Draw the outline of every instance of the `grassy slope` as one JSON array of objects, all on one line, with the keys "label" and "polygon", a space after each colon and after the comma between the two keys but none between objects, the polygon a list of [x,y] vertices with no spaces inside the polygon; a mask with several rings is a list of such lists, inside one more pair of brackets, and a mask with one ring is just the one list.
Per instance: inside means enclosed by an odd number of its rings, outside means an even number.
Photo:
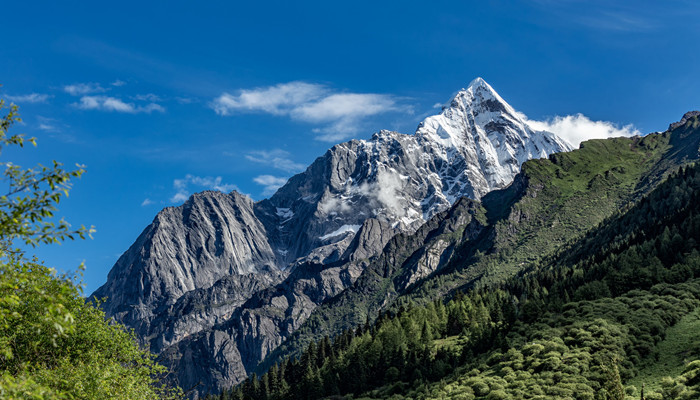
[{"label": "grassy slope", "polygon": [[[457,260],[445,269],[447,273],[425,281],[408,295],[417,302],[449,295],[458,289],[467,290],[473,285],[500,281],[553,255],[613,214],[627,207],[653,188],[660,179],[649,179],[650,174],[666,173],[682,161],[667,160],[674,147],[669,144],[671,135],[659,134],[643,137],[585,141],[579,150],[557,154],[548,159],[531,160],[523,165],[522,177],[526,182],[514,182],[521,187],[491,193],[483,199],[492,227],[481,246],[486,253],[480,257]],[[473,246],[468,242],[465,247]],[[663,163],[666,167],[658,168]]]}]

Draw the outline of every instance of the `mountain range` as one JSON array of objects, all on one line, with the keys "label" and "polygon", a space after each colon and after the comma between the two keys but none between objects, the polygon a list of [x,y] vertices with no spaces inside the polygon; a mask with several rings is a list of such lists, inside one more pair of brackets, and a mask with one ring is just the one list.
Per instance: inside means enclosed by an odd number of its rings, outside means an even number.
[{"label": "mountain range", "polygon": [[[134,329],[141,341],[176,371],[177,381],[182,387],[196,386],[199,394],[222,389],[243,380],[278,346],[306,321],[314,308],[349,288],[394,237],[429,234],[424,223],[440,217],[462,197],[478,200],[491,191],[509,186],[525,161],[572,149],[568,143],[550,132],[534,131],[483,79],[478,78],[457,93],[438,115],[426,118],[412,135],[382,130],[369,140],[354,140],[334,146],[301,173],[294,176],[270,198],[257,202],[239,193],[203,192],[191,196],[182,206],[164,208],[111,269],[107,282],[91,296],[105,299],[102,305],[108,316]],[[433,272],[441,261],[427,254],[405,278],[405,287]],[[456,229],[451,224],[445,232]]]},{"label": "mountain range", "polygon": [[[420,399],[539,399],[692,400],[700,398],[700,169],[700,118],[688,112],[680,122],[672,124],[668,131],[640,137],[587,141],[579,150],[525,163],[513,186],[487,195],[480,201],[462,200],[433,227],[434,240],[453,242],[450,260],[432,275],[406,289],[401,289],[402,276],[411,270],[412,259],[426,250],[426,246],[386,246],[381,261],[369,267],[350,289],[315,310],[304,326],[276,351],[278,358],[262,368],[267,371],[219,394],[214,399],[268,400],[287,399]],[[449,220],[462,225],[464,234],[444,234]],[[359,312],[369,312],[365,323],[345,318]],[[393,293],[394,299],[382,305],[375,301]],[[391,256],[409,253],[410,257],[393,261]],[[294,347],[306,338],[304,348],[295,352]],[[462,209],[474,218],[459,216]]]},{"label": "mountain range", "polygon": [[510,279],[528,268],[558,255],[562,248],[651,192],[675,168],[698,158],[697,114],[688,113],[665,133],[641,137],[586,141],[578,151],[552,133],[533,131],[488,84],[479,78],[457,93],[440,114],[426,118],[411,136],[383,130],[368,140],[356,140],[335,145],[300,174],[294,176],[270,198],[256,202],[238,193],[204,192],[193,195],[182,206],[163,209],[111,269],[107,283],[95,292],[108,316],[135,330],[136,336],[173,370],[173,381],[197,396],[224,390],[291,357],[301,356],[308,346],[379,318],[383,312],[407,301],[419,304],[452,297],[457,293]]}]

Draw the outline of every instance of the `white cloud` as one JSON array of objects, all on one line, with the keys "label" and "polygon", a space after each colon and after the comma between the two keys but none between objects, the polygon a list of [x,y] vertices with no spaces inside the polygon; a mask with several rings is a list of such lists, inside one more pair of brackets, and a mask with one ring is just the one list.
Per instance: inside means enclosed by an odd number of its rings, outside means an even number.
[{"label": "white cloud", "polygon": [[336,121],[348,118],[352,118],[370,116],[389,111],[397,111],[396,101],[391,96],[376,94],[366,94],[344,93],[342,94],[333,94],[315,102],[300,105],[292,111],[292,116],[305,121],[314,122],[323,122]]},{"label": "white cloud", "polygon": [[401,216],[405,216],[406,210],[399,201],[399,197],[403,190],[403,183],[400,174],[389,171],[386,171],[377,175],[377,200],[384,205],[396,215]]},{"label": "white cloud", "polygon": [[598,139],[615,137],[640,135],[640,132],[631,124],[623,126],[607,121],[594,121],[580,113],[574,115],[560,116],[556,116],[544,121],[529,120],[524,114],[520,113],[519,115],[533,130],[544,130],[554,133],[569,142],[577,149],[581,142],[590,139]]},{"label": "white cloud", "polygon": [[[370,209],[378,209],[383,208],[395,215],[401,217],[405,216],[408,210],[401,194],[404,190],[406,177],[394,171],[381,169],[377,172],[376,181],[370,182],[365,182],[356,186],[354,185],[349,187],[343,195],[348,197],[361,196],[367,199]],[[338,213],[346,213],[351,211],[352,207],[345,201],[338,197],[338,195],[327,194],[319,204],[319,210],[327,214]]]},{"label": "white cloud", "polygon": [[183,179],[175,179],[173,182],[173,187],[177,192],[170,198],[170,202],[177,203],[187,200],[191,193],[191,187],[194,186],[200,188],[212,190],[217,190],[226,193],[239,189],[236,185],[223,183],[223,179],[219,176],[215,177],[201,177],[189,174],[187,174]]},{"label": "white cloud", "polygon": [[57,119],[40,116],[37,116],[36,128],[48,133],[49,136],[57,140],[67,143],[76,143],[80,140],[70,132],[70,126]]},{"label": "white cloud", "polygon": [[332,197],[332,195],[328,195],[330,196],[324,198],[318,205],[319,210],[326,214],[330,214],[334,212],[339,212],[344,213],[349,212],[352,208],[347,203],[342,201],[336,197]]},{"label": "white cloud", "polygon": [[12,102],[21,103],[44,103],[53,96],[47,94],[31,93],[32,94],[10,96],[12,95],[6,95],[4,97]]},{"label": "white cloud", "polygon": [[253,177],[253,181],[260,185],[264,186],[263,195],[268,196],[274,194],[274,192],[282,186],[287,182],[287,178],[280,177],[276,177],[271,175],[261,175],[254,178]]},{"label": "white cloud", "polygon": [[279,149],[273,149],[268,151],[264,150],[256,151],[252,151],[245,155],[245,158],[250,161],[271,166],[277,169],[292,173],[299,172],[303,170],[305,166],[302,164],[291,161],[289,152]]},{"label": "white cloud", "polygon": [[56,119],[44,117],[42,116],[38,116],[37,118],[39,122],[37,126],[39,128],[38,129],[49,132],[57,132],[61,130],[58,126],[58,122]]},{"label": "white cloud", "polygon": [[237,95],[223,93],[210,104],[217,114],[224,116],[240,112],[263,112],[280,116],[287,116],[293,119],[324,126],[312,130],[318,134],[317,139],[325,141],[334,141],[345,138],[358,130],[360,122],[367,117],[394,111],[412,113],[411,107],[399,103],[399,99],[390,95],[367,93],[334,93],[324,85],[301,82],[291,82],[273,86],[240,91]]},{"label": "white cloud", "polygon": [[134,96],[133,95],[133,99],[140,101],[158,102],[163,100],[158,96],[157,95],[150,93],[146,93],[148,94],[138,94]]},{"label": "white cloud", "polygon": [[155,111],[160,112],[165,112],[165,108],[160,105],[155,103],[151,103],[144,105],[136,105],[133,103],[127,103],[120,99],[114,97],[104,96],[82,96],[79,103],[73,103],[77,107],[86,110],[95,110],[110,111],[135,114],[136,113],[151,113]]},{"label": "white cloud", "polygon": [[177,192],[176,194],[171,197],[170,201],[174,203],[178,203],[186,201],[189,197],[190,194],[189,193],[181,192]]},{"label": "white cloud", "polygon": [[313,130],[321,134],[317,139],[329,142],[341,140],[358,131],[359,127],[359,121],[367,117],[391,111],[412,111],[407,107],[400,107],[392,96],[376,94],[366,94],[345,93],[330,95],[318,101],[301,105],[293,110],[291,116],[302,121],[328,124],[324,127]]},{"label": "white cloud", "polygon": [[107,91],[107,89],[103,88],[100,84],[96,83],[75,83],[77,84],[67,85],[63,87],[64,91],[69,94],[75,96],[97,93],[103,93]]},{"label": "white cloud", "polygon": [[148,206],[154,204],[154,202],[148,198],[145,198],[141,204],[142,208],[144,206]]},{"label": "white cloud", "polygon": [[111,83],[112,86],[119,87],[126,85],[126,82],[119,79],[118,79]]},{"label": "white cloud", "polygon": [[269,87],[246,90],[241,90],[237,97],[228,93],[224,93],[214,100],[211,106],[219,115],[230,115],[237,111],[242,112],[260,111],[270,113],[276,115],[287,115],[295,108],[321,97],[328,91],[323,85],[300,82],[290,82]]}]

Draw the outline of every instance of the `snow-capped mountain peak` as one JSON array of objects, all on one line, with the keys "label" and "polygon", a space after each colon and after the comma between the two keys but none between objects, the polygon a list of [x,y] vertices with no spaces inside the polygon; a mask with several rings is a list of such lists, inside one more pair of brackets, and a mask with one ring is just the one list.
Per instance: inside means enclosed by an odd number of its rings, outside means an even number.
[{"label": "snow-capped mountain peak", "polygon": [[[474,189],[467,196],[478,199],[491,190],[503,187],[510,183],[524,161],[533,158],[545,157],[553,152],[570,150],[570,146],[564,141],[553,134],[546,132],[535,132],[520,118],[515,110],[487,83],[481,78],[475,78],[467,88],[458,92],[440,114],[426,118],[418,127],[415,135],[425,142],[432,143],[450,165],[464,165],[464,172],[459,178],[465,187],[470,186]],[[450,192],[449,196],[459,195],[458,191]]]},{"label": "snow-capped mountain peak", "polygon": [[353,236],[333,234],[344,227],[361,225],[365,219],[373,217],[400,232],[415,229],[436,213],[446,209],[462,196],[478,199],[492,190],[507,186],[519,171],[522,163],[532,158],[545,157],[552,153],[571,149],[567,144],[552,134],[532,131],[518,116],[515,110],[482,78],[476,78],[464,89],[459,91],[439,114],[426,118],[413,135],[381,130],[369,140],[354,140],[334,146],[303,173],[293,178],[268,200],[258,206],[271,211],[281,207],[292,210],[294,216],[283,223],[275,217],[268,222],[268,230],[279,230],[279,247],[285,251],[278,259],[282,265],[311,255],[317,262],[329,262],[342,253]]},{"label": "snow-capped mountain peak", "polygon": [[476,114],[487,112],[504,114],[513,118],[517,118],[517,114],[513,108],[485,81],[481,78],[475,78],[467,87],[462,89],[454,95],[449,104],[443,111],[448,113],[452,110],[470,110]]},{"label": "snow-capped mountain peak", "polygon": [[[394,233],[414,231],[437,213],[446,210],[462,196],[477,200],[489,192],[509,185],[525,161],[570,149],[569,145],[551,133],[533,131],[518,116],[514,109],[483,79],[477,78],[465,89],[459,91],[439,114],[426,118],[412,135],[382,130],[367,140],[353,140],[333,146],[303,172],[294,176],[270,198],[256,203],[235,193],[208,192],[195,196],[185,205],[164,210],[113,267],[106,284],[95,293],[97,297],[108,297],[103,307],[108,315],[132,328],[154,348],[176,348],[180,341],[225,320],[257,290],[273,284],[303,265],[340,265],[353,257],[368,259],[381,250]],[[247,332],[252,338],[236,342],[243,347],[224,352],[227,366],[234,366],[223,375],[210,378],[217,388],[239,382],[246,374],[243,362],[254,365],[274,346],[291,333],[288,327],[266,325],[264,336],[252,320],[235,320],[246,326],[232,334]],[[328,285],[319,291],[319,302],[351,284],[362,271],[359,264],[343,274],[337,269],[325,278]],[[206,315],[194,314],[178,317],[172,315],[196,296],[218,299],[225,305]],[[296,315],[295,326],[299,326],[316,303],[298,299],[302,312]],[[199,377],[188,376],[183,372],[181,383],[194,385]],[[287,305],[287,297],[279,297],[277,303]],[[220,297],[223,293],[235,294],[234,298]],[[213,355],[197,361],[216,359]]]}]

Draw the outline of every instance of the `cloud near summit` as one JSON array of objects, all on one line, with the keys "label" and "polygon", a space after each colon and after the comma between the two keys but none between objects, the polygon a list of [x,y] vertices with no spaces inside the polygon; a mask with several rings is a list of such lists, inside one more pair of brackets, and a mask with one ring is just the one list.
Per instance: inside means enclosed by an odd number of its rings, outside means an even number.
[{"label": "cloud near summit", "polygon": [[209,104],[217,114],[225,116],[241,113],[262,112],[280,116],[286,116],[296,120],[321,125],[312,130],[318,134],[317,139],[330,142],[341,140],[358,131],[359,125],[364,118],[388,112],[397,112],[412,113],[412,107],[402,103],[402,99],[395,96],[385,94],[337,92],[324,85],[297,81],[272,86],[240,90],[237,94],[223,93]]},{"label": "cloud near summit", "polygon": [[208,176],[203,177],[187,174],[183,179],[175,179],[173,182],[173,187],[177,192],[170,198],[170,202],[175,203],[180,203],[186,201],[191,194],[193,187],[197,189],[216,190],[226,193],[239,189],[236,185],[224,183],[221,176],[212,177]]},{"label": "cloud near summit", "polygon": [[615,137],[641,135],[641,133],[631,124],[623,126],[607,121],[594,121],[580,113],[574,115],[558,116],[542,121],[530,120],[523,113],[518,113],[520,118],[536,131],[547,131],[555,134],[572,144],[574,148],[578,148],[581,142],[591,139],[602,139]]}]

